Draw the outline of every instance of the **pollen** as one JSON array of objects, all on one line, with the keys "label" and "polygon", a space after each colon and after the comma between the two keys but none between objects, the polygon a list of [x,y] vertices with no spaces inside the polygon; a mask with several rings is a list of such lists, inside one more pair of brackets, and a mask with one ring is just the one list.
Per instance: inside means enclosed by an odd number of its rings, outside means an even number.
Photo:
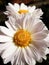
[{"label": "pollen", "polygon": [[28,10],[20,10],[17,12],[21,14],[24,13],[24,14],[28,13]]},{"label": "pollen", "polygon": [[13,38],[13,40],[15,44],[16,45],[22,47],[28,46],[31,42],[31,35],[28,31],[24,30],[18,30],[20,31],[16,32]]}]

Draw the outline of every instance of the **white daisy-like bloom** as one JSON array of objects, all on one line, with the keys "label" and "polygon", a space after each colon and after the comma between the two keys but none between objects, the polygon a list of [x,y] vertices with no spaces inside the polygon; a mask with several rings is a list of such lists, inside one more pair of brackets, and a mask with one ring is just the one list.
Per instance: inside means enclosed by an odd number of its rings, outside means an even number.
[{"label": "white daisy-like bloom", "polygon": [[31,16],[27,15],[26,16],[23,21],[22,23],[21,21],[22,25],[17,23],[19,21],[15,22],[14,21],[15,25],[12,25],[11,20],[13,23],[13,19],[11,18],[7,21],[5,21],[5,23],[7,27],[1,26],[0,27],[0,32],[4,33],[5,34],[0,34],[0,52],[1,56],[3,59],[5,64],[9,62],[11,62],[12,65],[27,65],[25,64],[31,65],[35,65],[36,63],[36,61],[41,62],[42,62],[42,58],[43,59],[47,60],[45,59],[47,58],[46,55],[49,54],[49,48],[48,50],[49,44],[49,32],[47,28],[44,23],[40,20],[38,19],[34,20]]},{"label": "white daisy-like bloom", "polygon": [[7,11],[6,11],[3,13],[9,16],[7,17],[12,16],[16,19],[16,18],[19,19],[24,18],[26,14],[30,14],[36,18],[40,18],[40,15],[41,17],[43,13],[41,9],[36,9],[36,6],[27,6],[23,3],[20,4],[20,5],[16,3],[13,4],[9,3],[8,4],[6,7]]},{"label": "white daisy-like bloom", "polygon": [[22,23],[26,15],[29,15],[33,17],[31,18],[35,19],[33,20],[40,19],[43,13],[41,9],[40,8],[36,9],[36,6],[27,6],[23,3],[20,4],[20,5],[16,3],[13,4],[9,3],[8,4],[6,7],[7,11],[4,12],[4,15],[5,13],[8,17],[8,19],[12,18],[13,21],[11,23],[15,25],[15,23],[13,22],[19,21],[17,23],[21,24],[22,27],[23,24]]}]

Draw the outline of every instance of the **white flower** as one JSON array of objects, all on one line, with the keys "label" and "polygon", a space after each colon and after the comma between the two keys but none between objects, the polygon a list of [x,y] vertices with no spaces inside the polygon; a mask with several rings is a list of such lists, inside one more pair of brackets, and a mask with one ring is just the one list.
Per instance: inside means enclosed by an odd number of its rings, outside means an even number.
[{"label": "white flower", "polygon": [[14,23],[11,17],[10,20],[5,22],[5,23],[7,27],[7,28],[3,26],[0,26],[0,32],[3,32],[5,34],[0,35],[0,52],[1,56],[3,59],[5,64],[11,61],[11,64],[14,65],[27,65],[25,64],[31,65],[35,65],[36,63],[36,61],[41,62],[42,62],[42,59],[45,59],[46,61],[46,54],[49,54],[48,50],[49,52],[48,46],[49,48],[49,32],[45,25],[46,24],[42,24],[44,23],[40,20],[38,19],[35,20],[31,17],[27,15],[24,19],[22,23],[21,21],[21,24],[16,23],[19,21],[15,22],[15,25],[12,24],[11,21]]},{"label": "white flower", "polygon": [[17,17],[18,19],[23,18],[26,14],[30,14],[36,18],[40,18],[40,15],[41,17],[43,13],[41,9],[36,9],[36,6],[27,6],[23,3],[20,4],[22,5],[20,5],[16,3],[13,4],[9,3],[8,2],[8,6],[6,6],[7,11],[5,12],[4,13],[9,16],[13,16],[16,20]]}]

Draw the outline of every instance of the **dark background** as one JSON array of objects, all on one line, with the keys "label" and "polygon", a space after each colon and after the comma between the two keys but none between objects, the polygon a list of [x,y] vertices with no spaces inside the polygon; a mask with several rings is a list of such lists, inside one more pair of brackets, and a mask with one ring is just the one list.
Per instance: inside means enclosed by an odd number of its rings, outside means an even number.
[{"label": "dark background", "polygon": [[[9,2],[13,3],[16,2],[20,4],[22,2],[23,2],[27,5],[32,5],[30,6],[35,5],[38,7],[36,8],[41,8],[44,13],[42,17],[44,17],[42,19],[45,24],[49,30],[49,0],[0,0],[0,25],[5,26],[5,22],[4,24],[5,20],[7,20],[7,16],[2,13],[6,10],[6,7],[5,7],[8,3]],[[47,60],[43,60],[43,62],[42,63],[38,63],[38,61],[36,65],[49,65],[49,55],[47,55]],[[3,62],[2,58],[0,56],[0,65],[4,65]],[[6,65],[11,65],[10,61],[9,63],[5,64]]]}]

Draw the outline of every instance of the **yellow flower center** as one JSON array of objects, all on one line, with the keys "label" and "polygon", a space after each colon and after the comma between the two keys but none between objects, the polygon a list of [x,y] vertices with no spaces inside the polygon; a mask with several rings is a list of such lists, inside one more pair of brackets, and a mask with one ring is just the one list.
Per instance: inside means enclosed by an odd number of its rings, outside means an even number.
[{"label": "yellow flower center", "polygon": [[14,44],[15,42],[15,45],[22,47],[28,46],[31,42],[31,35],[28,31],[24,30],[20,29],[22,30],[20,30],[17,32],[15,34],[13,38]]},{"label": "yellow flower center", "polygon": [[17,12],[21,14],[24,13],[24,14],[28,13],[28,10],[20,10]]}]

